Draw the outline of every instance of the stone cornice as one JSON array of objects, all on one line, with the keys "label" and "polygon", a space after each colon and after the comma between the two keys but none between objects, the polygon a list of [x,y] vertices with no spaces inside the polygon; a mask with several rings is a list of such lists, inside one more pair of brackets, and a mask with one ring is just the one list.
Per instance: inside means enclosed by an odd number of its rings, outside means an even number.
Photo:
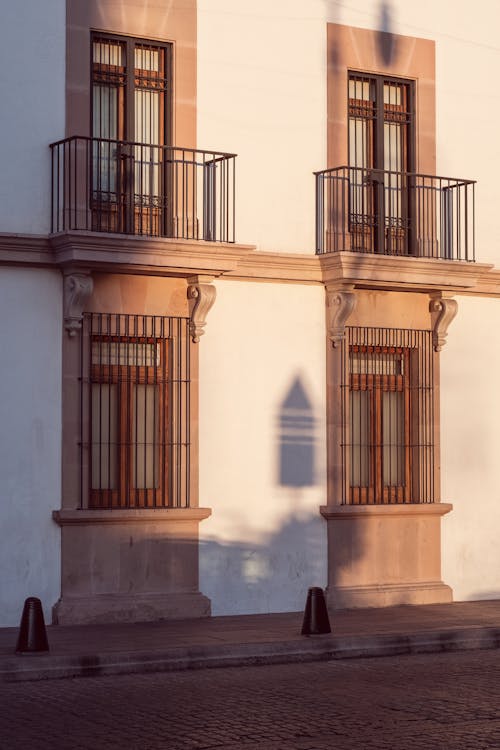
[{"label": "stone cornice", "polygon": [[257,282],[267,281],[325,285],[341,290],[354,288],[412,291],[433,293],[438,291],[466,295],[500,297],[500,270],[489,264],[471,263],[425,258],[400,257],[343,252],[321,255],[255,251],[255,246],[88,232],[67,232],[47,237],[38,235],[0,234],[0,264],[61,268],[67,271],[75,267],[85,271],[95,271],[164,276],[190,277],[198,274]]},{"label": "stone cornice", "polygon": [[102,234],[94,232],[68,232],[49,237],[56,264],[63,267],[76,265],[95,271],[103,270],[121,273],[135,273],[152,275],[181,276],[209,273],[218,276],[236,268],[240,258],[254,250],[253,246],[198,241],[111,234]]},{"label": "stone cornice", "polygon": [[236,270],[225,273],[226,277],[244,280],[269,281],[284,281],[304,283],[322,283],[323,279],[320,258],[312,254],[303,254],[255,251],[240,258]]},{"label": "stone cornice", "polygon": [[471,294],[474,296],[483,296],[500,297],[500,269],[491,266],[491,270],[481,275],[479,279],[476,287],[472,290],[463,293],[467,294]]},{"label": "stone cornice", "polygon": [[51,250],[50,243],[47,236],[0,233],[0,265],[24,265],[49,267],[55,265],[55,260]]},{"label": "stone cornice", "polygon": [[351,284],[361,288],[396,290],[407,290],[429,292],[438,290],[458,292],[464,290],[471,290],[476,287],[481,277],[491,271],[493,265],[452,261],[448,261],[430,258],[419,258],[343,252],[320,256],[324,283],[334,283]]}]

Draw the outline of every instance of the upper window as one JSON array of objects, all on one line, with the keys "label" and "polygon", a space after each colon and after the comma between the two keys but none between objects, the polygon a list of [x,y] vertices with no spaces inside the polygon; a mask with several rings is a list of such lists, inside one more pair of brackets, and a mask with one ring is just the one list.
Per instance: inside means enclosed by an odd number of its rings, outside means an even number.
[{"label": "upper window", "polygon": [[414,116],[413,103],[414,97],[413,82],[394,78],[350,72],[348,78],[348,150],[350,173],[350,213],[349,220],[353,249],[394,254],[406,254],[409,243],[409,233],[414,207],[410,204],[414,198],[407,176],[414,168]]},{"label": "upper window", "polygon": [[166,157],[165,146],[171,145],[170,126],[170,46],[127,38],[92,35],[92,134],[93,138],[92,215],[93,230],[156,235],[165,233]]},{"label": "upper window", "polygon": [[165,145],[170,143],[169,113],[170,73],[170,46],[127,38],[93,35],[92,40],[92,135],[97,138],[105,138],[157,145]]},{"label": "upper window", "polygon": [[413,109],[414,83],[406,80],[351,72],[348,79],[349,125],[349,167],[395,171],[413,171],[414,151],[414,113]]}]

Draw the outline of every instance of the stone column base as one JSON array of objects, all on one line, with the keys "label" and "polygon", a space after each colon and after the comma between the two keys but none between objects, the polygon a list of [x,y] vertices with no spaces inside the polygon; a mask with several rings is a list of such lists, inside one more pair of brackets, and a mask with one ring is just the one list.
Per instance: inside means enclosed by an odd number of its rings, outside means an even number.
[{"label": "stone column base", "polygon": [[53,609],[54,622],[61,624],[78,624],[131,622],[204,617],[210,615],[210,600],[199,591],[199,523],[210,515],[210,508],[165,508],[161,509],[66,510],[54,511],[54,520],[61,526],[62,546],[62,574],[61,597]]},{"label": "stone column base", "polygon": [[328,574],[327,603],[332,608],[380,607],[406,604],[420,604],[443,603],[452,601],[452,591],[441,579],[441,518],[453,508],[449,503],[428,504],[360,505],[325,506],[320,509],[328,525]]},{"label": "stone column base", "polygon": [[117,595],[97,595],[89,597],[63,597],[53,607],[53,624],[67,625],[98,624],[155,621],[166,619],[179,619],[209,617],[211,613],[210,599],[199,593],[179,593],[164,595],[137,595],[133,596]]}]

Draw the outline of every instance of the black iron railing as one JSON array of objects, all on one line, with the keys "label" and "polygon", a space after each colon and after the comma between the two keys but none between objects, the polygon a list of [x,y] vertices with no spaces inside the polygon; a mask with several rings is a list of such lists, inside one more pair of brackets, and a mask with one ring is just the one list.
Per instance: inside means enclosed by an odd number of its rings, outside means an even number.
[{"label": "black iron railing", "polygon": [[469,261],[475,261],[474,230],[474,203],[475,181],[384,170],[345,167],[316,172],[316,253],[320,254],[343,251],[376,254],[410,256]]},{"label": "black iron railing", "polygon": [[176,238],[180,239],[235,242],[235,154],[75,136],[52,144],[52,211],[51,224],[53,233],[71,230],[81,230]]}]

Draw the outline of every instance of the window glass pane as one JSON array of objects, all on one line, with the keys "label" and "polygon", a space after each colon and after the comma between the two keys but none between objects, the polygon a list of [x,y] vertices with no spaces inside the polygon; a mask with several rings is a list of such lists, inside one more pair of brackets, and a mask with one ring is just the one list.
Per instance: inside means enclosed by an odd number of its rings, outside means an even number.
[{"label": "window glass pane", "polygon": [[123,45],[119,43],[100,41],[95,41],[93,44],[93,62],[101,65],[110,66],[124,66],[124,54]]},{"label": "window glass pane", "polygon": [[135,68],[141,70],[160,72],[160,54],[162,50],[157,49],[146,46],[136,46],[135,51]]},{"label": "window glass pane", "polygon": [[92,480],[91,485],[92,489],[115,489],[117,485],[117,449],[118,435],[117,412],[117,386],[108,384],[95,384],[91,385],[91,472]]},{"label": "window glass pane", "polygon": [[134,342],[92,341],[92,365],[99,365],[142,366],[158,366],[160,363],[160,345],[157,343]]},{"label": "window glass pane", "polygon": [[350,357],[350,370],[351,374],[381,375],[400,375],[404,374],[403,365],[403,357],[402,353],[386,353],[382,352],[374,354],[369,352],[351,352]]},{"label": "window glass pane", "polygon": [[370,81],[366,80],[361,80],[354,78],[350,78],[348,83],[349,97],[351,99],[356,99],[360,100],[369,101],[372,99],[371,92],[371,88]]},{"label": "window glass pane", "polygon": [[383,88],[385,93],[383,94],[384,100],[384,104],[400,106],[402,105],[402,86],[398,84],[393,84],[385,83]]},{"label": "window glass pane", "polygon": [[136,196],[157,196],[160,192],[160,168],[162,160],[163,151],[159,148],[153,146],[160,143],[160,98],[163,94],[145,89],[135,89],[135,134],[136,141],[142,144],[152,144],[152,146],[144,145],[134,147],[134,165],[135,169],[134,178],[134,188]]},{"label": "window glass pane", "polygon": [[350,395],[350,417],[351,439],[351,486],[356,487],[366,487],[370,485],[370,395],[369,391],[352,391]]},{"label": "window glass pane", "polygon": [[158,385],[137,384],[133,389],[132,430],[132,485],[138,489],[150,489],[159,487],[159,418]]},{"label": "window glass pane", "polygon": [[370,126],[368,120],[351,118],[349,120],[349,164],[351,167],[364,168],[370,167],[369,158],[369,145],[368,130]]},{"label": "window glass pane", "polygon": [[118,135],[118,91],[116,87],[99,85],[94,84],[93,89],[93,133],[95,137],[102,138],[117,139]]},{"label": "window glass pane", "polygon": [[159,130],[160,92],[151,91],[146,89],[136,89],[135,94],[135,125],[136,141],[140,143],[151,144],[159,144]]},{"label": "window glass pane", "polygon": [[384,391],[382,395],[382,440],[383,480],[384,486],[402,486],[404,482],[405,470],[404,464],[405,456],[404,424],[405,420],[404,407],[404,392]]},{"label": "window glass pane", "polygon": [[[118,165],[117,144],[106,141],[94,140],[92,144],[92,153],[93,189],[101,201],[116,199],[118,180]],[[118,133],[117,90],[111,87],[93,86],[93,133],[96,138],[117,139]]]}]

